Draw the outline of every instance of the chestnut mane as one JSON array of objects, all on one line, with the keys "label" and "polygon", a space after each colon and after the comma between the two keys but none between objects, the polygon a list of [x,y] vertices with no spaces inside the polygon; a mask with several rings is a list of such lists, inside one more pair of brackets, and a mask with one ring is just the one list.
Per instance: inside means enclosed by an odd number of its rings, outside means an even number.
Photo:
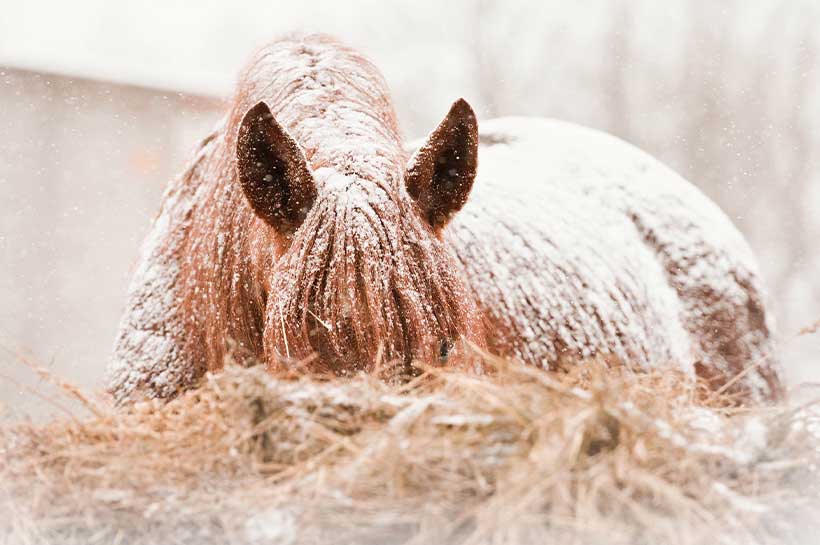
[{"label": "chestnut mane", "polygon": [[[192,287],[182,291],[182,312],[189,322],[186,344],[202,371],[220,365],[229,347],[248,357],[262,358],[271,365],[316,356],[315,369],[331,369],[325,362],[344,363],[343,369],[369,368],[377,358],[392,359],[437,356],[441,344],[465,337],[481,342],[475,331],[478,321],[471,295],[459,279],[458,263],[446,252],[437,234],[424,220],[404,187],[403,172],[407,159],[385,83],[377,70],[363,57],[323,36],[279,41],[259,51],[243,73],[227,119],[203,145],[202,158],[186,172],[188,191],[197,194],[185,240],[174,252],[181,258],[179,281]],[[300,229],[284,237],[254,213],[236,181],[234,151],[243,114],[262,100],[269,106],[274,117],[297,140],[317,178],[317,196]]]}]

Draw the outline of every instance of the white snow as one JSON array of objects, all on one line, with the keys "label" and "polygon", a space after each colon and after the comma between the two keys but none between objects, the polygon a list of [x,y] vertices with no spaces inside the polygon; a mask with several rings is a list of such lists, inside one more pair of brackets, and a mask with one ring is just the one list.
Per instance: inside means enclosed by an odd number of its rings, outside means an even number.
[{"label": "white snow", "polygon": [[[710,312],[708,305],[744,305],[749,295],[734,276],[746,279],[757,288],[756,265],[746,242],[724,214],[696,188],[646,154],[611,136],[571,124],[538,118],[504,118],[482,122],[480,155],[478,176],[466,207],[456,216],[446,234],[447,241],[455,248],[476,292],[496,320],[516,332],[515,354],[523,360],[547,365],[561,358],[562,348],[585,355],[612,354],[624,362],[648,366],[677,365],[689,374],[698,359],[720,367],[720,358],[697,345],[698,330],[709,326],[698,322]],[[709,289],[717,299],[683,300],[681,293]],[[765,339],[750,339],[765,347]]]},{"label": "white snow", "polygon": [[288,545],[296,542],[298,534],[296,518],[291,511],[284,509],[269,509],[251,515],[245,523],[245,537],[251,544],[274,543],[281,545]]}]

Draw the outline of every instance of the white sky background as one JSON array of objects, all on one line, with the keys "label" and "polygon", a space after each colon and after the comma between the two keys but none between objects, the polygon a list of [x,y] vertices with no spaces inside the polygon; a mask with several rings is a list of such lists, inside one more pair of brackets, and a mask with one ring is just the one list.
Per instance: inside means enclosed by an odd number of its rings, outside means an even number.
[{"label": "white sky background", "polygon": [[[384,73],[392,89],[402,121],[410,136],[418,136],[431,129],[455,97],[466,96],[485,118],[496,111],[481,111],[484,101],[477,87],[475,50],[487,50],[502,63],[509,82],[499,73],[497,92],[515,101],[518,93],[531,91],[531,83],[545,73],[567,74],[552,79],[555,88],[566,90],[565,103],[579,103],[580,109],[597,108],[601,105],[585,104],[577,91],[590,82],[572,81],[571,76],[600,65],[602,59],[593,56],[558,54],[548,59],[541,58],[545,36],[567,36],[561,48],[582,51],[601,40],[610,3],[605,0],[530,2],[503,2],[414,0],[410,1],[339,0],[149,1],[145,2],[92,0],[65,2],[37,0],[0,0],[0,65],[218,96],[229,96],[237,73],[254,50],[282,33],[300,31],[330,33],[367,54]],[[670,36],[683,32],[681,9],[641,2],[642,21],[651,20],[649,38],[662,27],[666,40],[652,45],[659,66],[668,66],[674,41]],[[440,105],[435,112],[426,112],[430,104]],[[412,104],[421,93],[425,104]]]},{"label": "white sky background", "polygon": [[[378,63],[380,50],[394,59],[404,46],[397,38],[423,32],[423,40],[440,47],[438,61],[444,63],[448,61],[446,46],[461,31],[457,2],[383,2],[364,0],[348,2],[247,0],[238,2],[169,0],[141,2],[116,2],[104,0],[86,0],[78,2],[15,1],[4,0],[0,22],[0,64],[9,65],[184,91],[222,95],[229,93],[237,72],[253,50],[281,33],[296,31],[320,31],[335,34],[352,45],[364,48]],[[434,10],[441,15],[429,17]]]},{"label": "white sky background", "polygon": [[390,2],[367,0],[337,1],[317,0],[275,1],[155,0],[146,2],[91,0],[66,2],[35,0],[0,0],[0,66],[4,65],[193,93],[221,96],[230,96],[237,75],[254,50],[285,32],[326,32],[363,51],[382,69],[393,91],[402,124],[409,137],[421,136],[433,128],[454,98],[475,95],[470,84],[474,63],[469,59],[465,62],[465,43],[470,41],[470,21],[474,19],[480,4],[467,1],[439,2],[433,0]]},{"label": "white sky background", "polygon": [[[4,65],[193,93],[221,96],[230,95],[237,73],[254,50],[284,32],[303,31],[331,33],[368,55],[384,73],[392,89],[400,117],[410,137],[422,135],[432,128],[454,98],[465,95],[484,118],[505,114],[555,115],[587,125],[604,116],[609,105],[601,104],[596,78],[613,62],[604,45],[622,3],[611,0],[562,1],[416,0],[387,1],[369,0],[151,0],[147,1],[87,0],[70,1],[0,0],[0,66]],[[716,15],[710,18],[715,33],[731,35],[733,42],[758,41],[782,3],[777,0],[743,4],[742,19],[727,29],[721,12],[733,13],[739,2],[711,3],[696,0],[669,2],[637,1],[627,2],[637,22],[626,30],[634,47],[639,47],[648,80],[633,87],[657,94],[653,79],[669,78],[669,72],[681,72],[687,63],[680,45],[691,31],[691,13],[705,5]],[[490,93],[482,90],[477,64],[480,56],[490,57],[499,75]],[[534,91],[552,99],[536,111],[531,111]],[[764,52],[752,47],[762,55],[794,51],[790,45]],[[494,99],[507,105],[483,110]],[[774,74],[770,81],[787,80]]]},{"label": "white sky background", "polygon": [[[283,33],[298,31],[330,33],[369,56],[382,71],[391,87],[402,127],[409,138],[423,136],[437,124],[451,102],[460,96],[468,99],[483,119],[508,114],[551,115],[591,125],[607,105],[596,102],[596,82],[585,75],[598,73],[607,59],[582,53],[600,48],[615,4],[608,0],[559,1],[421,0],[384,1],[370,0],[221,0],[81,1],[0,0],[0,65],[208,95],[229,96],[238,73],[253,51]],[[686,32],[683,2],[675,7],[640,1],[641,22],[650,24],[633,29],[637,39],[645,34],[652,44],[652,56],[659,68],[674,66],[676,36]],[[533,112],[533,89],[542,90],[555,101]],[[544,44],[548,37],[558,40],[556,53],[544,59]],[[492,57],[490,69],[478,67],[481,55]],[[661,28],[665,39],[659,43],[653,38]],[[496,74],[490,93],[486,91],[488,79]],[[507,106],[495,109],[490,104],[502,100]]]}]

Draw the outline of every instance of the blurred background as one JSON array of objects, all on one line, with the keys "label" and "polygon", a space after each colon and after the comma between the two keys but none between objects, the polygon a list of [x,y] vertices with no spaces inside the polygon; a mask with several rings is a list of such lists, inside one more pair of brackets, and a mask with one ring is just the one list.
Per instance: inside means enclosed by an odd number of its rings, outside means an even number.
[{"label": "blurred background", "polygon": [[99,388],[138,248],[169,178],[182,169],[191,150],[221,116],[238,71],[253,50],[283,32],[325,31],[364,51],[386,74],[406,137],[420,137],[433,128],[454,98],[465,96],[483,119],[512,114],[555,117],[610,132],[644,149],[671,166],[716,200],[747,236],[758,255],[778,325],[782,356],[790,385],[819,379],[820,333],[798,336],[799,330],[820,320],[820,100],[820,7],[811,0],[709,0],[449,1],[256,1],[56,2],[1,0],[0,19],[0,401],[8,413],[44,414],[55,409],[33,393],[41,381],[20,361],[22,357],[83,386]]}]

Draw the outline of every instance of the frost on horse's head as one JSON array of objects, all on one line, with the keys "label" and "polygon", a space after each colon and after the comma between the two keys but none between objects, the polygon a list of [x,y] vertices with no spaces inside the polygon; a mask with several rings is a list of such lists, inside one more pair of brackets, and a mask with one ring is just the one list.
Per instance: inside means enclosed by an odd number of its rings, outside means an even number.
[{"label": "frost on horse's head", "polygon": [[[477,122],[467,102],[459,99],[409,162],[404,153],[392,108],[376,71],[356,57],[340,55],[325,69],[317,71],[317,83],[294,89],[289,101],[266,91],[278,85],[265,86],[263,81],[248,81],[245,85],[264,89],[256,103],[243,112],[236,131],[234,176],[254,214],[265,224],[274,250],[265,296],[264,343],[272,365],[316,354],[315,367],[336,372],[370,368],[379,358],[408,366],[415,360],[433,361],[446,358],[461,338],[481,344],[476,306],[458,274],[454,259],[440,239],[441,229],[466,202],[477,170]],[[242,106],[251,98],[243,95]]]}]

